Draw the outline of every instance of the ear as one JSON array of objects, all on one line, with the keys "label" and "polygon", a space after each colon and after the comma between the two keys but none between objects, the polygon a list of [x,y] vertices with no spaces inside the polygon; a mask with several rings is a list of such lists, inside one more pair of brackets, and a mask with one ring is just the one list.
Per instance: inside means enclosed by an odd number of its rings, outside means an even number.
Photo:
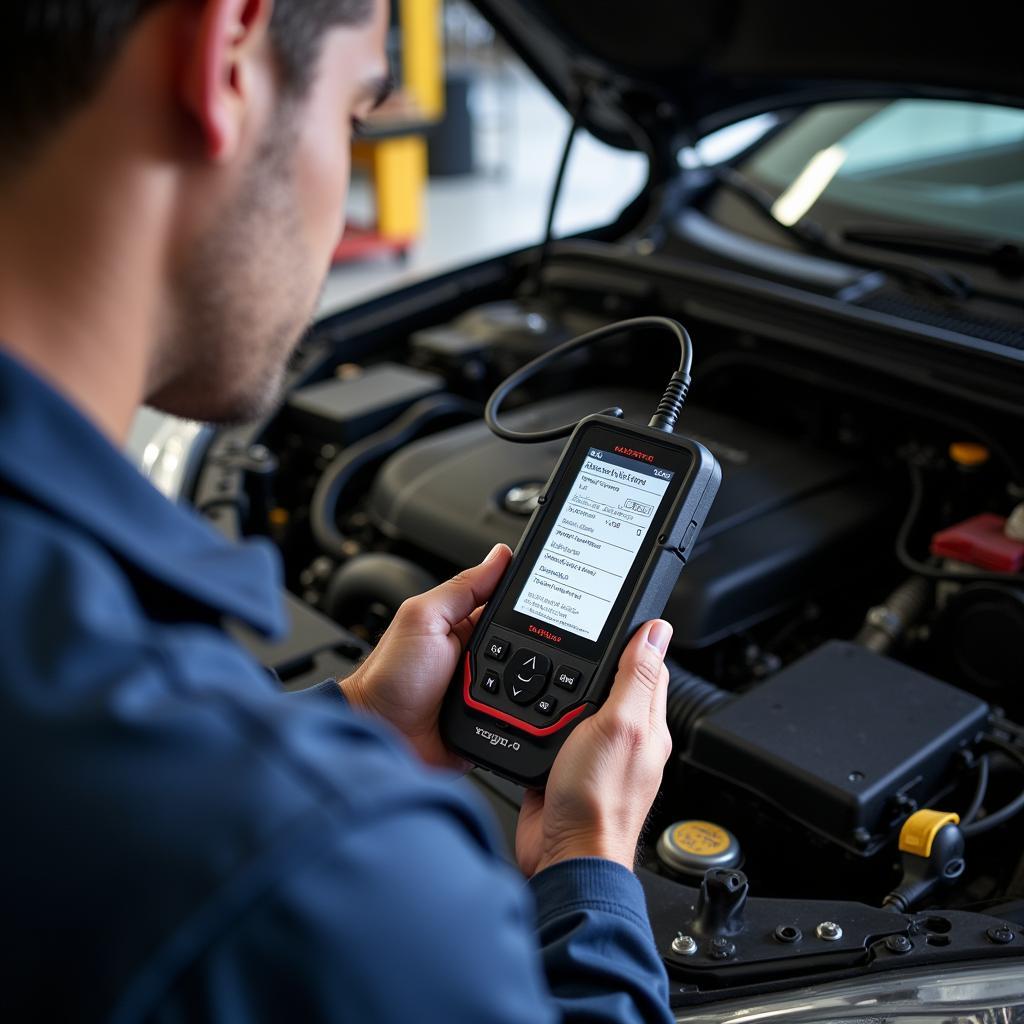
[{"label": "ear", "polygon": [[187,41],[180,81],[185,105],[201,130],[205,154],[210,160],[221,163],[228,162],[238,150],[254,96],[253,88],[259,63],[267,60],[269,29],[274,0],[201,0],[191,36]]}]

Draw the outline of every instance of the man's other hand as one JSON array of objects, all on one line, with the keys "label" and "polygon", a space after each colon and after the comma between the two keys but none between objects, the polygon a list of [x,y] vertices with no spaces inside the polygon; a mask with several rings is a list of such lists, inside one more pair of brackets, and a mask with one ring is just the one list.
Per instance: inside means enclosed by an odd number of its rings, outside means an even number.
[{"label": "man's other hand", "polygon": [[484,604],[489,600],[512,558],[509,547],[499,543],[480,565],[462,572],[452,580],[403,603],[380,643],[356,671],[339,684],[352,706],[379,715],[401,731],[426,763],[440,767],[464,767],[464,763],[446,749],[439,734],[438,718],[443,698]]},{"label": "man's other hand", "polygon": [[528,877],[558,862],[572,858],[594,856],[613,860],[632,870],[639,836],[658,790],[672,744],[666,721],[667,671],[662,663],[673,630],[668,623],[657,619],[640,628],[624,652],[606,704],[575,728],[556,757],[544,792],[526,792],[516,835],[516,856],[522,870]]}]

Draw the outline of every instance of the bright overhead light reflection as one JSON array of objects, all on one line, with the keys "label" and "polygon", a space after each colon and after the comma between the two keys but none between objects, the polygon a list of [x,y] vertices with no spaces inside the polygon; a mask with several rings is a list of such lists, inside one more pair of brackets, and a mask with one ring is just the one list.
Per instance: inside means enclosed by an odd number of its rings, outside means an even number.
[{"label": "bright overhead light reflection", "polygon": [[782,193],[772,206],[772,214],[782,225],[791,226],[799,221],[821,196],[847,158],[847,152],[839,145],[834,145],[816,153],[803,170],[788,188]]},{"label": "bright overhead light reflection", "polygon": [[156,463],[160,456],[161,450],[159,445],[155,443],[148,443],[145,448],[142,459],[142,466],[147,475]]}]

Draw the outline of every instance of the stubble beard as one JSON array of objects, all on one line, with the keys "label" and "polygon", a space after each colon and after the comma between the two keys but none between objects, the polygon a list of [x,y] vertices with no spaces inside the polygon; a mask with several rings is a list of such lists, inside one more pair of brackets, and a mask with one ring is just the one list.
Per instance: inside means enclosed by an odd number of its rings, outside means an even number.
[{"label": "stubble beard", "polygon": [[280,403],[288,361],[309,325],[316,304],[308,301],[310,256],[304,243],[293,169],[293,132],[285,116],[279,116],[220,222],[199,239],[173,281],[174,309],[173,326],[165,330],[161,345],[165,363],[176,367],[165,384],[146,400],[156,409],[188,419],[219,424],[236,424],[262,418]]}]

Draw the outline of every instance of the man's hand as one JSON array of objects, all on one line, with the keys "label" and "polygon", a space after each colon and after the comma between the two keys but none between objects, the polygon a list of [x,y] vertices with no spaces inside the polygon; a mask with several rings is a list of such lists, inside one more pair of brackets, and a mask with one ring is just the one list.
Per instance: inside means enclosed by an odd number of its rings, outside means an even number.
[{"label": "man's hand", "polygon": [[463,762],[446,750],[437,728],[441,703],[481,610],[496,588],[512,557],[509,547],[499,543],[479,566],[466,570],[447,583],[403,603],[379,644],[353,675],[340,682],[343,692],[353,706],[383,717],[404,734],[425,763],[440,767],[463,767]]},{"label": "man's hand", "polygon": [[662,662],[673,630],[668,623],[657,619],[641,628],[623,653],[608,700],[595,714],[578,725],[555,758],[545,792],[528,791],[522,805],[516,839],[516,856],[522,871],[529,877],[555,863],[575,857],[596,856],[616,861],[632,871],[639,835],[659,787],[672,744],[665,719],[668,673]]}]

